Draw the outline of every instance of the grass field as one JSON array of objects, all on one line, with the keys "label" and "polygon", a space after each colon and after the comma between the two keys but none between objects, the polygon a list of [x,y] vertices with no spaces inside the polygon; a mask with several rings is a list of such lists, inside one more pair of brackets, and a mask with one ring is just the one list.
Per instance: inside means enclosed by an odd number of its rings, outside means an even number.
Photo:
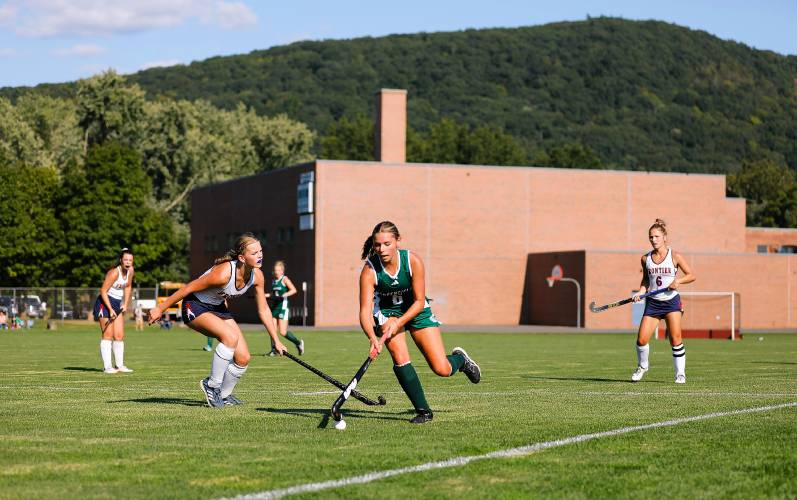
[{"label": "grass field", "polygon": [[[368,396],[386,395],[388,406],[367,407],[352,399],[344,408],[348,430],[319,427],[334,400],[333,387],[286,358],[263,358],[267,338],[263,331],[246,332],[255,357],[236,393],[247,404],[218,410],[205,407],[197,382],[208,373],[210,354],[201,350],[205,338],[186,330],[134,332],[129,324],[125,358],[133,374],[104,375],[100,370],[97,327],[66,326],[56,331],[0,332],[0,498],[217,498],[262,492],[490,452],[620,428],[734,410],[797,402],[797,335],[747,335],[743,341],[687,340],[687,385],[675,386],[669,344],[653,340],[650,372],[638,385],[626,382],[635,365],[632,335],[445,333],[446,347],[463,346],[482,366],[483,382],[472,386],[462,374],[447,380],[433,376],[413,345],[411,353],[435,413],[434,422],[417,427],[407,423],[410,406],[394,378],[388,356],[379,356],[359,387]],[[398,475],[381,480],[298,495],[355,498],[683,497],[797,498],[797,406],[752,413],[721,416],[559,446],[518,457],[483,459],[466,465]],[[346,382],[365,358],[368,346],[362,334],[351,332],[307,332],[305,360]]]}]

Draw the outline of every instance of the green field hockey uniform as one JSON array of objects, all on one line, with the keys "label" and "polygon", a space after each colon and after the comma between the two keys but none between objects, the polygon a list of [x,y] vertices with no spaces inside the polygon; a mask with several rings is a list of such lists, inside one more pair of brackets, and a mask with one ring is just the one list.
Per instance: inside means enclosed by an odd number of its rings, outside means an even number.
[{"label": "green field hockey uniform", "polygon": [[[376,282],[374,297],[374,309],[373,313],[376,325],[380,326],[390,317],[400,317],[409,309],[414,301],[412,286],[412,270],[410,262],[410,250],[399,249],[399,264],[395,275],[387,274],[378,255],[370,255],[365,263],[375,272]],[[432,327],[437,327],[441,324],[434,315],[429,305],[428,299],[425,299],[424,307],[418,315],[407,323],[406,327],[415,330]]]},{"label": "green field hockey uniform", "polygon": [[273,318],[288,320],[289,318],[289,307],[287,298],[279,299],[288,291],[288,287],[284,284],[285,276],[280,277],[282,278],[272,280],[271,289],[271,310]]}]

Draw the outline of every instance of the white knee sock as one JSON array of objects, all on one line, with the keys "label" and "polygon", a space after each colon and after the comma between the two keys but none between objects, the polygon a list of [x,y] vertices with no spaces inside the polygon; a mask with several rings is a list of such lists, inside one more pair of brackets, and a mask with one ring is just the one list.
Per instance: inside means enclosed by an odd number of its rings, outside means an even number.
[{"label": "white knee sock", "polygon": [[678,375],[685,375],[685,348],[682,342],[679,344],[672,347],[673,358],[675,374]]},{"label": "white knee sock", "polygon": [[234,348],[229,347],[220,342],[215,350],[211,365],[211,370],[208,383],[209,387],[218,388],[221,386],[224,376],[228,366],[232,360],[234,353]]},{"label": "white knee sock", "polygon": [[637,343],[636,348],[638,360],[638,366],[648,370],[649,367],[649,352],[650,348],[648,344],[641,346]]},{"label": "white knee sock", "polygon": [[111,356],[112,344],[111,340],[102,339],[100,343],[100,350],[101,356],[103,363],[104,369],[113,369]]},{"label": "white knee sock", "polygon": [[235,386],[246,371],[248,366],[241,366],[234,362],[231,362],[228,366],[225,372],[221,387],[221,394],[222,398],[228,397],[233,391]]},{"label": "white knee sock", "polygon": [[119,368],[124,366],[124,341],[113,341],[112,345],[113,355],[115,359],[116,367]]}]

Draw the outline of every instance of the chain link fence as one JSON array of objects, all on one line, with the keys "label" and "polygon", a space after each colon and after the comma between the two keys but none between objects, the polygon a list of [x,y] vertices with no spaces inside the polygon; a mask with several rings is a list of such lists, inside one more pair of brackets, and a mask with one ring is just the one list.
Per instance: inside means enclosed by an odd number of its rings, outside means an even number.
[{"label": "chain link fence", "polygon": [[[47,287],[0,287],[0,309],[4,309],[10,320],[14,318],[20,318],[24,320],[58,320],[91,319],[94,303],[99,294],[99,288]],[[141,300],[151,304],[155,304],[156,296],[156,288],[134,288],[128,310],[134,310],[137,301]]]}]

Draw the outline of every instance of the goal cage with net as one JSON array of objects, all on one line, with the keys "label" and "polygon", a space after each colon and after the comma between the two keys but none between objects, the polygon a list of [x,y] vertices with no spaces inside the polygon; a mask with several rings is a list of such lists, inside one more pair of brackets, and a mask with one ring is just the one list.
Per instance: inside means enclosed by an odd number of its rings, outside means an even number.
[{"label": "goal cage with net", "polygon": [[[741,339],[741,314],[740,293],[730,291],[679,291],[684,311],[681,324],[683,337],[688,338],[705,338],[728,339],[732,340]],[[663,320],[657,334],[657,338],[665,338],[665,324]]]}]

